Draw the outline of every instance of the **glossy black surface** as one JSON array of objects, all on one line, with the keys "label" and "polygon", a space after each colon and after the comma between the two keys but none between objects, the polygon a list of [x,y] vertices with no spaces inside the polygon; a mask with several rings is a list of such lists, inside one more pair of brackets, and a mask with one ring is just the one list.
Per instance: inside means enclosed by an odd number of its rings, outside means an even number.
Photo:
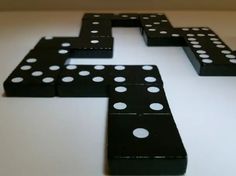
[{"label": "glossy black surface", "polygon": [[[162,85],[154,84],[152,84],[148,83],[150,84],[140,85],[121,85],[126,88],[126,92],[117,92],[116,90],[118,86],[112,86],[110,87],[109,98],[109,113],[112,114],[128,114],[141,115],[145,114],[147,115],[151,114],[152,115],[157,114],[155,115],[162,114],[171,114],[170,110]],[[116,109],[113,107],[115,103],[117,103],[120,102],[124,103],[128,106],[123,110]],[[154,110],[150,108],[151,104],[156,104],[154,103],[159,103],[155,105],[161,106],[159,110]],[[154,89],[159,89],[159,91],[154,93],[148,91],[149,88]]]},{"label": "glossy black surface", "polygon": [[[68,96],[99,97],[110,97],[111,93],[109,93],[109,87],[115,85],[117,86],[122,85],[138,85],[153,84],[157,84],[162,87],[163,81],[162,83],[161,77],[158,70],[156,66],[148,66],[151,70],[144,70],[143,67],[146,68],[147,66],[137,65],[85,65],[73,66],[67,65],[62,71],[58,80],[57,91],[59,96]],[[155,81],[151,83],[145,81],[145,77],[151,77],[155,78]],[[69,82],[64,82],[63,79],[69,77],[74,80]]]},{"label": "glossy black surface", "polygon": [[[164,115],[127,115],[122,114],[118,115],[108,115],[108,155],[110,174],[125,175],[181,175],[185,173],[187,164],[187,155],[172,116],[168,114]],[[146,138],[139,138],[134,135],[134,130],[138,129],[146,129],[149,133]]]}]

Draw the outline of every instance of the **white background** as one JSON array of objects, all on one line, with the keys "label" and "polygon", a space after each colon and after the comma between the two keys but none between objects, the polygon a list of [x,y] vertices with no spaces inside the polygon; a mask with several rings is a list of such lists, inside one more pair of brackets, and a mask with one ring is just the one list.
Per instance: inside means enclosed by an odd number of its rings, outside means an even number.
[{"label": "white background", "polygon": [[[105,139],[106,118],[108,98],[7,98],[1,95],[0,100],[0,176],[78,176],[76,175],[91,176],[104,175]],[[236,159],[236,137],[236,77],[199,77],[182,49],[177,47],[146,47],[138,28],[113,28],[113,34],[115,38],[114,59],[95,60],[97,59],[78,60],[78,64],[154,64],[159,67],[164,83],[165,89],[170,107],[188,154],[188,166],[186,176],[196,176],[205,175],[209,176],[236,175],[235,167]],[[79,30],[82,12],[8,12],[0,14],[0,80],[1,84],[26,54],[42,36],[76,36]],[[235,23],[236,13],[230,12],[198,12],[165,12],[175,26],[209,26],[219,34],[232,48],[236,49]],[[2,86],[0,90],[4,94]]]}]

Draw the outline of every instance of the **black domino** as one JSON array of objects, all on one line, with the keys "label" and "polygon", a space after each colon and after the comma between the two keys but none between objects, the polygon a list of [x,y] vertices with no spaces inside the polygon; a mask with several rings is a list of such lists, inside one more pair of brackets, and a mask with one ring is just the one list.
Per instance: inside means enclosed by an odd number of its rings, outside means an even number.
[{"label": "black domino", "polygon": [[187,164],[187,155],[177,129],[170,110],[167,101],[162,85],[153,83],[149,85],[118,85],[110,87],[108,119],[108,162],[111,174],[122,175],[179,175],[185,173]]},{"label": "black domino", "polygon": [[184,49],[194,67],[199,74],[199,75],[203,75],[222,76],[234,75],[235,70],[235,66],[234,59],[236,58],[232,51],[231,50],[220,38],[220,37],[207,27],[202,27],[200,28],[194,27],[192,28],[182,28],[182,32],[181,32],[184,37],[188,47],[184,47]]},{"label": "black domino", "polygon": [[64,69],[61,73],[58,82],[57,91],[59,96],[64,97],[106,97],[108,96],[109,74],[109,66],[97,65],[78,65],[80,66],[72,65],[66,65]]},{"label": "black domino", "polygon": [[161,14],[142,14],[144,15],[140,15],[141,27],[143,36],[145,41],[148,46],[185,46],[186,44],[184,40],[180,34],[173,27],[168,19],[165,15]]},{"label": "black domino", "polygon": [[67,50],[69,53],[69,58],[111,58],[113,55],[113,38],[111,37],[92,37],[84,39],[85,38],[71,37],[55,37],[49,40],[45,38],[42,38],[36,45],[34,49],[37,50],[43,48],[62,50]]},{"label": "black domino", "polygon": [[123,13],[121,14],[115,14],[111,20],[112,24],[112,27],[140,27],[141,23],[140,25],[140,18],[139,14],[135,13]]},{"label": "black domino", "polygon": [[97,19],[83,19],[82,24],[82,26],[80,32],[80,37],[84,38],[89,37],[94,37],[92,36],[99,37],[111,37],[112,35],[112,25],[111,20]]},{"label": "black domino", "polygon": [[62,71],[59,78],[58,83],[58,89],[57,91],[59,96],[79,97],[83,96],[84,97],[88,96],[97,97],[105,97],[110,95],[108,90],[110,85],[134,85],[157,84],[161,86],[163,83],[160,75],[158,70],[156,66],[149,65],[139,66],[132,65],[127,66],[119,65],[78,65],[80,66],[72,65],[66,65]]},{"label": "black domino", "polygon": [[[143,114],[147,115],[152,114],[152,115],[157,114],[171,114],[166,98],[164,91],[161,85],[159,84],[147,84],[145,85],[118,85],[113,87],[112,86],[110,90],[109,103],[109,114],[131,114],[139,116],[137,115]],[[117,108],[113,108],[117,105],[118,106],[122,103],[126,108],[122,111]],[[117,90],[122,89],[122,88],[127,90],[123,92],[122,93]],[[153,106],[155,109],[155,107],[160,109],[156,111],[151,108],[149,108]]]},{"label": "black domino", "polygon": [[109,20],[113,18],[114,14],[110,13],[85,13],[83,17],[83,19],[102,19],[106,20],[109,19]]},{"label": "black domino", "polygon": [[133,115],[124,114],[120,115],[108,115],[108,157],[110,174],[119,175],[182,175],[185,173],[187,164],[187,155],[175,124],[171,115]]},{"label": "black domino", "polygon": [[66,58],[68,54],[67,50],[60,49],[56,50],[40,49],[42,50],[33,50],[29,52],[23,60],[9,76],[4,83],[4,87],[6,95],[8,96],[31,97],[51,97],[56,96],[56,84],[60,71],[63,67]]}]

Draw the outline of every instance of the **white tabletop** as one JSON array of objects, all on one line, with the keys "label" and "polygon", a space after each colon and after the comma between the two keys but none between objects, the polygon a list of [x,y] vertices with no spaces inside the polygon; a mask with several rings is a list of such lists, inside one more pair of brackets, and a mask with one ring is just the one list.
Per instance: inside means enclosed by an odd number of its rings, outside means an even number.
[{"label": "white tabletop", "polygon": [[[108,98],[8,98],[0,96],[0,176],[75,176],[79,175],[88,176],[104,175],[106,123]],[[236,161],[236,77],[199,77],[181,47],[146,47],[138,28],[113,28],[113,35],[115,37],[114,54],[114,59],[90,59],[73,61],[79,64],[154,64],[158,66],[163,79],[166,93],[170,107],[188,154],[188,166],[186,176],[215,176],[236,175],[235,165]],[[78,35],[82,12],[0,12],[0,80],[1,84],[28,52],[42,36],[74,36]],[[231,48],[236,49],[236,12],[165,12],[175,27],[190,26],[210,26]],[[2,86],[0,90],[4,94]]]}]

